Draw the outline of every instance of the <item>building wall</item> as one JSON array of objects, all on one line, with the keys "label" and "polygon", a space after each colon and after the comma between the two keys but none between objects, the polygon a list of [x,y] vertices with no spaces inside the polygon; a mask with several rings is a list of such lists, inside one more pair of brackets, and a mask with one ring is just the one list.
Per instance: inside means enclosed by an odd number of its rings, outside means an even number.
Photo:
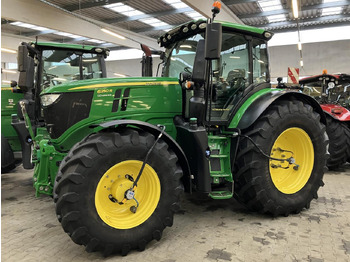
[{"label": "building wall", "polygon": [[[106,61],[107,75],[107,77],[117,77],[113,74],[115,73],[122,74],[128,76],[134,77],[141,76],[142,72],[141,58],[139,59],[122,60],[118,61]],[[157,71],[157,67],[161,60],[157,57],[153,57],[153,76],[155,76]],[[159,71],[159,76],[161,75],[161,71],[162,67],[161,65]]]},{"label": "building wall", "polygon": [[[321,74],[323,69],[327,69],[329,73],[350,73],[350,40],[341,40],[343,41],[338,41],[314,43],[303,44],[303,48],[302,52],[303,54],[304,68],[300,69],[300,76],[307,76]],[[296,45],[286,45],[284,46],[276,46],[269,48],[270,60],[270,69],[272,78],[283,77],[287,77],[287,67],[295,67],[300,68],[299,63],[300,59],[299,51]]]}]

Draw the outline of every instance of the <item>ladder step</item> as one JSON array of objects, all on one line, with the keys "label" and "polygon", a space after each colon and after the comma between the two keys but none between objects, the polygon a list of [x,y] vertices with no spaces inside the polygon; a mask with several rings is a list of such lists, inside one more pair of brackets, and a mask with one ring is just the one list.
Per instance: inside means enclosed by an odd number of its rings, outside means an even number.
[{"label": "ladder step", "polygon": [[212,171],[210,173],[211,178],[212,177],[219,177],[217,178],[224,177],[222,178],[227,177],[231,177],[231,174],[221,173],[221,171],[216,171],[218,172]]},{"label": "ladder step", "polygon": [[226,158],[230,156],[227,155],[210,155],[210,158]]},{"label": "ladder step", "polygon": [[227,199],[232,198],[233,194],[232,192],[228,191],[211,191],[213,192],[209,193],[209,196],[214,199]]},{"label": "ladder step", "polygon": [[227,140],[228,138],[229,137],[221,136],[223,137],[217,136],[208,136],[208,139],[212,139],[216,140],[214,139],[219,140]]}]

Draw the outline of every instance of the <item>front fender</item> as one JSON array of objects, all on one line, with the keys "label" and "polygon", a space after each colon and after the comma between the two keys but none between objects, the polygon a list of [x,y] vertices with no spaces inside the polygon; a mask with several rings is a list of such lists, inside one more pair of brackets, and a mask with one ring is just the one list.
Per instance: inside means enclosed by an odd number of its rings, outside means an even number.
[{"label": "front fender", "polygon": [[[189,164],[184,152],[176,141],[168,134],[164,131],[162,138],[169,146],[174,152],[178,158],[180,164],[182,168],[184,176],[183,180],[186,191],[191,191],[191,184],[190,171]],[[156,127],[156,126],[146,122],[135,120],[114,120],[106,122],[100,124],[91,126],[92,127],[99,127],[103,130],[108,129],[114,129],[120,126],[129,126],[138,128],[150,133],[155,136],[158,136],[160,133],[160,129]]]},{"label": "front fender", "polygon": [[263,89],[251,96],[240,108],[235,115],[228,128],[234,128],[245,129],[252,125],[267,108],[275,101],[280,99],[293,100],[299,100],[312,106],[316,112],[320,114],[321,118],[321,122],[326,125],[326,119],[323,111],[321,107],[317,101],[313,98],[297,91],[288,89]]}]

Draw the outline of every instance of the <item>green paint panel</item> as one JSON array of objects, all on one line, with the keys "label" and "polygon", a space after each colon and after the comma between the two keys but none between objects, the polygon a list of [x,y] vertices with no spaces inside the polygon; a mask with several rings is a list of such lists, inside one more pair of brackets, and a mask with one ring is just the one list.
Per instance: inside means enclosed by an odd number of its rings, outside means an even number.
[{"label": "green paint panel", "polygon": [[[87,50],[89,51],[95,48],[96,48],[96,46],[86,45],[69,44],[61,43],[43,42],[36,42],[38,43],[32,42],[34,44],[41,47],[48,47],[61,48],[70,49],[83,50]],[[100,48],[103,49],[105,48]]]},{"label": "green paint panel", "polygon": [[265,88],[267,89],[263,89],[255,93],[244,102],[237,112],[229,125],[229,128],[236,128],[238,125],[245,112],[255,100],[256,100],[260,97],[270,92],[279,91],[281,91],[281,89],[277,89]]},{"label": "green paint panel", "polygon": [[14,152],[21,151],[21,145],[15,130],[11,125],[12,118],[11,115],[13,114],[17,114],[17,105],[19,100],[23,98],[23,93],[12,93],[12,88],[8,87],[2,87],[1,90],[1,134],[8,140],[11,147]]},{"label": "green paint panel", "polygon": [[[94,91],[89,117],[75,124],[65,131],[58,139],[51,140],[58,150],[68,150],[76,143],[84,137],[94,131],[98,131],[100,128],[91,129],[90,126],[109,121],[121,119],[129,119],[138,120],[154,124],[164,124],[166,127],[166,132],[174,138],[176,137],[176,131],[172,120],[175,115],[181,114],[182,107],[181,88],[176,78],[114,78],[110,79],[98,79],[87,81],[79,81],[65,85],[56,86],[45,90],[41,95],[49,93],[82,92]],[[123,96],[129,92],[129,96]],[[114,108],[117,103],[117,108]]]},{"label": "green paint panel", "polygon": [[220,21],[215,20],[215,22],[221,23],[223,27],[233,28],[242,31],[244,31],[252,33],[264,35],[262,34],[266,31],[263,29],[259,28],[245,25],[241,24],[232,23],[228,22]]}]

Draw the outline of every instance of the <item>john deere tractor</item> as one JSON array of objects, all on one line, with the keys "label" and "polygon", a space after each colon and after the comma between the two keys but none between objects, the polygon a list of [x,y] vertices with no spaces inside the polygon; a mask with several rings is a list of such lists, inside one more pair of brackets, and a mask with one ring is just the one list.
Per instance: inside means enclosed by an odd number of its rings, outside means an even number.
[{"label": "john deere tractor", "polygon": [[[106,68],[104,60],[110,50],[92,46],[55,43],[34,42],[25,44],[27,47],[21,47],[20,55],[25,55],[26,60],[20,59],[26,61],[30,64],[22,64],[20,71],[27,70],[22,75],[19,84],[20,88],[17,87],[17,82],[12,80],[11,87],[7,87],[1,88],[1,145],[2,155],[1,168],[2,172],[7,172],[15,168],[15,162],[23,160],[23,165],[27,168],[32,168],[33,164],[31,161],[31,150],[32,140],[23,122],[15,120],[11,127],[12,114],[18,114],[22,118],[21,112],[17,108],[18,102],[23,99],[26,104],[30,104],[29,117],[39,126],[43,126],[43,119],[41,113],[34,114],[34,108],[33,104],[37,101],[36,109],[40,107],[40,102],[39,95],[42,90],[51,87],[57,86],[66,82],[89,79],[106,78]],[[40,59],[35,64],[33,59],[27,59],[28,51],[22,52],[23,48],[30,49],[36,59]],[[37,74],[36,79],[40,84],[37,89],[33,89],[34,74]],[[41,66],[40,71],[40,77],[38,74],[36,65]],[[25,73],[25,78],[22,77]]]},{"label": "john deere tractor", "polygon": [[[220,9],[213,7],[213,19],[193,21],[173,29],[159,38],[160,46],[165,47],[163,77],[84,80],[59,84],[45,88],[46,81],[41,80],[45,75],[43,60],[39,58],[35,50],[27,50],[29,56],[19,56],[24,61],[33,59],[37,65],[33,111],[34,117],[28,118],[29,105],[21,103],[22,112],[33,138],[34,185],[37,195],[46,194],[53,195],[56,206],[57,218],[74,242],[85,246],[87,251],[100,251],[107,255],[118,252],[125,256],[132,249],[144,250],[147,244],[154,239],[160,240],[165,227],[172,226],[174,213],[179,209],[179,196],[183,191],[204,193],[216,200],[235,198],[252,210],[277,216],[298,213],[309,206],[322,183],[327,152],[326,120],[320,105],[312,98],[293,89],[271,88],[270,82],[267,42],[272,36],[271,32],[248,26],[224,22],[213,23],[214,17]],[[30,120],[34,121],[43,115],[44,124],[32,130]]]}]

